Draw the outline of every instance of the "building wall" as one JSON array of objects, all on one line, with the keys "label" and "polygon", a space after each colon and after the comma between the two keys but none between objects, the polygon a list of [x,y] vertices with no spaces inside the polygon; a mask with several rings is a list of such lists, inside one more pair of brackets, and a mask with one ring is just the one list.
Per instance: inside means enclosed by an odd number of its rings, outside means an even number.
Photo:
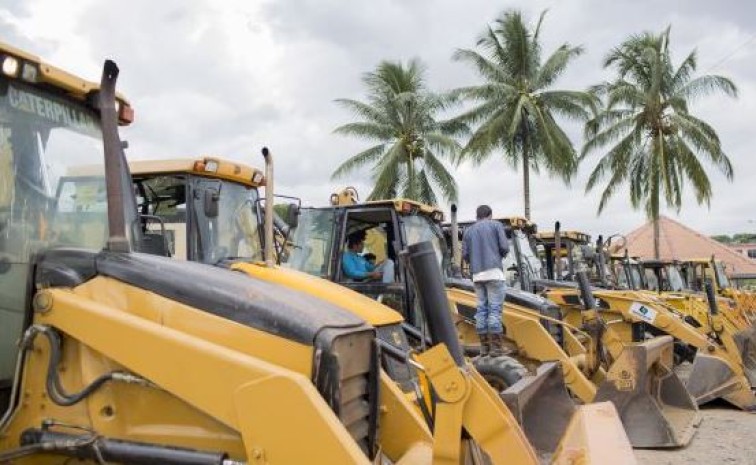
[{"label": "building wall", "polygon": [[729,244],[729,247],[738,253],[749,258],[756,260],[756,243],[748,243],[746,244]]}]

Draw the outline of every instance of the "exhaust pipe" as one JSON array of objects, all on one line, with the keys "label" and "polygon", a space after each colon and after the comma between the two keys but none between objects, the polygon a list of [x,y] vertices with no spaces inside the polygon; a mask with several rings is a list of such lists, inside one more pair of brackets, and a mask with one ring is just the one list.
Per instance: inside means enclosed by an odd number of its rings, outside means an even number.
[{"label": "exhaust pipe", "polygon": [[555,222],[554,243],[554,275],[555,273],[554,280],[560,280],[562,275],[561,248],[561,238],[560,231],[561,225],[559,221]]},{"label": "exhaust pipe", "polygon": [[608,275],[606,267],[606,261],[604,253],[604,243],[603,236],[599,235],[597,240],[596,247],[596,265],[598,270],[599,278],[601,282],[603,287],[610,287],[609,284]]},{"label": "exhaust pipe", "polygon": [[106,60],[104,64],[98,96],[98,104],[100,111],[104,153],[104,162],[107,198],[108,204],[108,227],[109,235],[106,246],[108,251],[127,253],[141,244],[141,229],[138,223],[136,199],[133,193],[133,184],[124,153],[124,144],[120,139],[118,128],[118,118],[115,91],[119,68],[114,61]]},{"label": "exhaust pipe", "polygon": [[715,316],[719,314],[719,310],[717,304],[713,286],[711,280],[707,279],[705,282],[705,290],[707,301],[709,307],[710,315]]},{"label": "exhaust pipe", "polygon": [[457,278],[461,277],[461,254],[459,238],[458,219],[457,214],[458,208],[456,204],[451,204],[451,236],[452,258],[452,266],[451,271],[453,277]]},{"label": "exhaust pipe", "polygon": [[580,271],[575,274],[575,276],[583,303],[584,311],[592,310],[596,308],[596,301],[594,296],[591,290],[591,286],[585,271]]},{"label": "exhaust pipe", "polygon": [[414,286],[429,329],[432,344],[445,344],[458,367],[463,367],[465,363],[463,352],[456,329],[453,323],[441,271],[434,248],[429,241],[425,241],[408,246],[405,252]]},{"label": "exhaust pipe", "polygon": [[273,207],[274,201],[274,172],[272,155],[267,147],[263,147],[262,152],[265,162],[265,188],[264,233],[264,262],[266,266],[271,267],[275,265],[275,260],[273,255],[274,223],[273,219],[274,215],[274,211]]}]

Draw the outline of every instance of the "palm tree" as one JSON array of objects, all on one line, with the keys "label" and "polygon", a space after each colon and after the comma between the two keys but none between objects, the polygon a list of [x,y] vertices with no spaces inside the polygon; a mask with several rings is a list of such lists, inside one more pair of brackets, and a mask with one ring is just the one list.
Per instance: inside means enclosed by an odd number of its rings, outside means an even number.
[{"label": "palm tree", "polygon": [[711,202],[712,189],[703,161],[715,166],[731,181],[733,174],[731,163],[723,151],[716,131],[706,122],[690,114],[689,105],[697,98],[719,91],[736,98],[738,88],[728,79],[715,75],[693,76],[697,66],[697,57],[694,49],[675,69],[669,51],[670,28],[659,34],[646,33],[631,36],[609,53],[604,62],[604,68],[613,67],[618,74],[614,80],[594,87],[594,92],[606,100],[606,108],[586,125],[586,142],[581,156],[608,145],[608,150],[601,158],[588,179],[586,191],[590,191],[603,179],[608,177],[598,208],[600,214],[609,199],[622,184],[629,183],[631,204],[636,209],[643,205],[647,215],[654,225],[654,253],[659,258],[659,212],[662,195],[667,206],[681,210],[683,183],[689,182],[699,204]]},{"label": "palm tree", "polygon": [[385,199],[399,196],[431,204],[438,204],[434,184],[439,190],[446,201],[457,201],[457,186],[453,177],[442,163],[442,159],[453,160],[462,148],[454,137],[466,134],[466,126],[456,122],[440,121],[435,118],[438,113],[445,110],[452,101],[448,96],[433,93],[426,88],[424,77],[424,66],[417,60],[412,60],[405,67],[402,63],[382,61],[374,71],[366,74],[363,79],[368,90],[367,103],[349,99],[340,99],[336,102],[352,111],[362,121],[346,124],[337,128],[336,133],[372,140],[377,144],[351,157],[339,166],[331,178],[341,177],[365,165],[372,164],[372,179],[375,185],[368,199]]},{"label": "palm tree", "polygon": [[542,168],[552,175],[558,175],[567,183],[576,171],[578,157],[571,141],[557,122],[555,116],[582,121],[589,119],[594,108],[594,98],[588,92],[550,89],[570,63],[583,52],[582,47],[573,47],[566,43],[557,48],[545,61],[541,61],[540,31],[546,11],[542,13],[536,26],[532,31],[525,24],[521,12],[513,10],[505,12],[482,34],[477,43],[479,51],[466,49],[456,50],[454,59],[472,64],[485,83],[455,90],[455,95],[477,103],[473,108],[458,117],[457,121],[478,125],[461,154],[460,160],[467,159],[479,164],[493,153],[502,150],[504,157],[515,167],[522,165],[524,204],[525,217],[530,218],[530,171],[538,172]]}]

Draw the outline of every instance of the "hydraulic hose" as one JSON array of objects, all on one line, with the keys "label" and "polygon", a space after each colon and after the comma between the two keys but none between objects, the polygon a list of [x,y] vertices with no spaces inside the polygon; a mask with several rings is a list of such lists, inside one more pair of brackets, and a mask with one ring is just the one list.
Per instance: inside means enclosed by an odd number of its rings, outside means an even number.
[{"label": "hydraulic hose", "polygon": [[229,459],[227,454],[220,452],[213,452],[146,443],[106,438],[96,435],[76,435],[42,429],[31,429],[23,432],[21,438],[22,447],[33,449],[30,453],[39,452],[52,452],[75,458],[92,460],[102,464],[110,462],[125,463],[133,465],[149,465],[158,463],[164,465],[242,465],[246,463]]},{"label": "hydraulic hose", "polygon": [[72,394],[66,393],[57,374],[57,370],[61,357],[61,341],[60,334],[52,328],[47,326],[35,325],[30,328],[24,339],[23,350],[28,350],[38,334],[43,334],[48,340],[50,347],[50,355],[46,380],[46,389],[51,400],[56,404],[64,407],[74,405],[86,398],[107,382],[113,380],[149,385],[147,381],[131,374],[115,371],[101,375],[79,392]]}]

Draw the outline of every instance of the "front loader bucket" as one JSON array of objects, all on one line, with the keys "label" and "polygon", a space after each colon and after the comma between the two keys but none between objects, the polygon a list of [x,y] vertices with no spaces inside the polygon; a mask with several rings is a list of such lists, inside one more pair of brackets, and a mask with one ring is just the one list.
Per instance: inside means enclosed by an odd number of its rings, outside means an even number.
[{"label": "front loader bucket", "polygon": [[569,420],[576,408],[575,404],[568,392],[565,383],[560,362],[547,362],[539,366],[535,375],[525,377],[501,393],[502,398],[518,421],[533,446],[541,452],[553,452],[556,448],[560,439],[568,426]]},{"label": "front loader bucket", "polygon": [[551,465],[573,465],[577,464],[596,465],[600,464],[623,465],[637,465],[636,460],[616,409],[611,402],[601,402],[580,406],[574,414],[564,435],[561,440],[557,449],[552,458]]},{"label": "front loader bucket", "polygon": [[684,446],[690,442],[701,420],[696,403],[673,370],[673,338],[669,336],[662,336],[640,343],[628,344],[609,369],[606,379],[599,387],[594,401],[611,401],[617,409],[631,443],[636,448],[663,448]]},{"label": "front loader bucket", "polygon": [[717,356],[704,354],[700,349],[696,354],[686,387],[698,404],[702,405],[717,398],[721,398],[741,409],[751,411],[756,410],[756,397],[751,390],[747,379],[737,375],[724,360]]},{"label": "front loader bucket", "polygon": [[744,367],[744,372],[749,381],[752,388],[756,388],[756,323],[748,329],[737,332],[732,336],[739,351]]}]

